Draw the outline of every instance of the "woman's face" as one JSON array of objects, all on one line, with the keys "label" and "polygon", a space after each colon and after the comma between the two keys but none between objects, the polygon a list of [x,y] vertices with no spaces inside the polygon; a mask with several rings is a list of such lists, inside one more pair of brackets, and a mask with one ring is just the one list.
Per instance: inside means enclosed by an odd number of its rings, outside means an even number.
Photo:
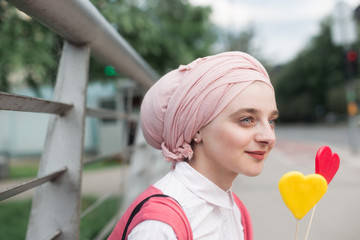
[{"label": "woman's face", "polygon": [[255,176],[261,173],[264,162],[276,141],[274,129],[278,115],[274,92],[269,86],[261,82],[254,82],[238,95],[211,123],[204,127],[198,132],[197,136],[199,143],[194,145],[194,162],[190,164],[204,175],[217,184],[219,181],[225,183],[229,177],[233,179],[239,174],[250,176]]}]

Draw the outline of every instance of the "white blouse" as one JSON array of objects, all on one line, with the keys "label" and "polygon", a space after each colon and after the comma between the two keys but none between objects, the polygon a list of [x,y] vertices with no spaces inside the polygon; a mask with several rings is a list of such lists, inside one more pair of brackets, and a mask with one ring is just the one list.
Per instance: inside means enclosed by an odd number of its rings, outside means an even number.
[{"label": "white blouse", "polygon": [[[225,239],[234,240],[244,240],[243,227],[241,223],[241,212],[234,201],[230,188],[228,191],[224,191],[208,179],[194,169],[187,162],[178,162],[174,171],[170,172],[153,185],[163,192],[163,193],[172,197],[178,201],[186,214],[191,226],[194,240],[221,240]],[[149,239],[166,240],[177,239],[173,230],[169,225],[159,221],[151,220],[146,220],[135,227],[128,236],[128,240],[145,240]]]}]

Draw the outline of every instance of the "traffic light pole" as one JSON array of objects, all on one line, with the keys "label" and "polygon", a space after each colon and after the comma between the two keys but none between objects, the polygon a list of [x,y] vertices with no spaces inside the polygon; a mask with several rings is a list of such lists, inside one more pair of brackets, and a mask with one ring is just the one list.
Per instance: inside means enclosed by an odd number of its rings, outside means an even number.
[{"label": "traffic light pole", "polygon": [[355,10],[355,15],[352,8],[349,4],[344,1],[339,0],[336,5],[331,15],[331,36],[333,44],[337,46],[341,46],[344,50],[344,60],[346,92],[347,107],[349,126],[349,141],[350,149],[353,154],[358,154],[357,143],[358,142],[357,135],[358,129],[356,125],[356,121],[358,113],[358,107],[356,101],[356,92],[354,92],[355,74],[358,68],[357,64],[357,59],[358,57],[356,51],[349,51],[350,47],[356,43],[358,38],[357,28],[354,16],[358,18],[360,11],[360,9]]},{"label": "traffic light pole", "polygon": [[350,149],[353,154],[358,154],[358,128],[357,124],[358,118],[357,119],[358,111],[358,106],[356,100],[355,83],[355,79],[357,72],[358,68],[357,63],[357,59],[358,57],[356,51],[351,51],[345,50],[344,55],[346,82],[346,93],[347,109],[349,125],[349,135]]}]

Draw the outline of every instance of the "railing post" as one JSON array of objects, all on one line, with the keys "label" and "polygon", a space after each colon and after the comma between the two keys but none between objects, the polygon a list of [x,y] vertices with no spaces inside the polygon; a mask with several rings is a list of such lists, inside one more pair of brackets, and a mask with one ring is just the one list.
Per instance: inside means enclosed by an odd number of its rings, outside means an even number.
[{"label": "railing post", "polygon": [[90,52],[89,47],[85,46],[76,46],[65,41],[61,58],[55,87],[54,100],[66,103],[73,104],[73,108],[64,116],[53,116],[50,120],[43,154],[40,162],[38,175],[44,175],[47,173],[63,167],[67,167],[67,172],[63,174],[60,178],[52,182],[46,183],[36,189],[35,195],[33,201],[26,239],[46,239],[52,236],[57,232],[61,232],[57,239],[78,239],[79,237],[81,194],[81,185],[85,116],[86,92],[88,77],[89,60]]}]

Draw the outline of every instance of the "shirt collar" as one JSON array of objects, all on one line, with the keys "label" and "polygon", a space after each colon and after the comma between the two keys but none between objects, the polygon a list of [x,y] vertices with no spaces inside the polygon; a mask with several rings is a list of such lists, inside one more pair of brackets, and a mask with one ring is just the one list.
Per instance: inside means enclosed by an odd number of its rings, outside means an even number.
[{"label": "shirt collar", "polygon": [[192,192],[199,197],[212,204],[225,208],[232,209],[234,204],[234,201],[232,193],[232,187],[227,191],[223,190],[207,178],[193,168],[186,162],[177,162],[174,172],[174,176],[187,188]]}]

